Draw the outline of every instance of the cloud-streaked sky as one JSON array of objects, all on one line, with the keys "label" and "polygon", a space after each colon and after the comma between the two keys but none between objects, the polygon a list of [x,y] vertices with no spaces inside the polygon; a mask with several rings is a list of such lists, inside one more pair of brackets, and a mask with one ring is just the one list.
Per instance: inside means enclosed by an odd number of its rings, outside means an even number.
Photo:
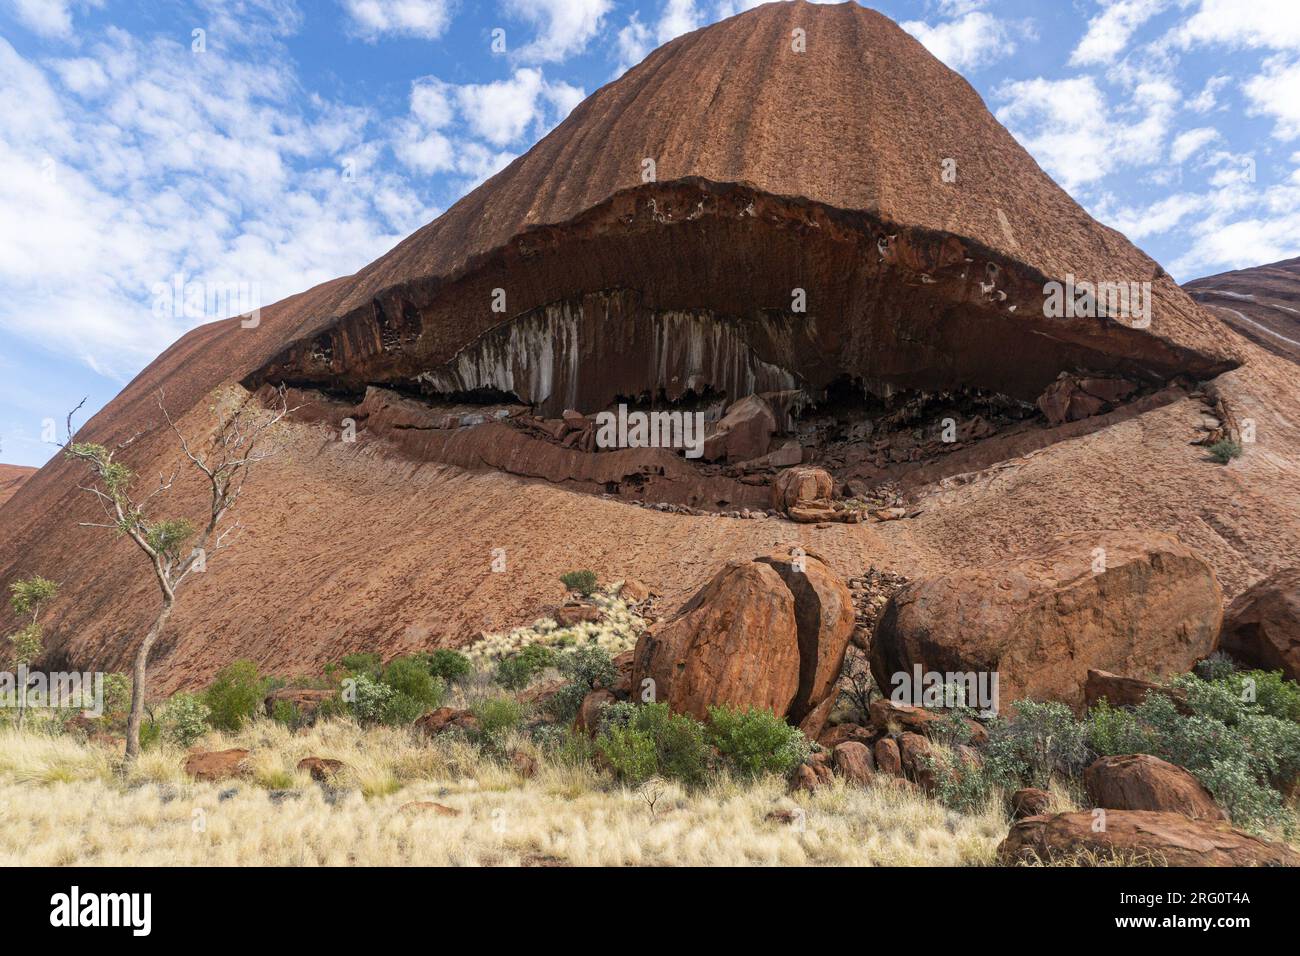
[{"label": "cloud-streaked sky", "polygon": [[[165,292],[179,280],[219,289],[238,282],[251,304],[265,304],[365,265],[523,152],[590,93],[677,35],[757,5],[753,0],[180,0],[0,0],[0,461],[39,465],[51,455],[40,428],[88,395],[90,412],[103,405],[162,349],[221,306],[184,309]],[[882,0],[876,4],[967,79],[1046,170],[1098,218],[1127,234],[1181,280],[1300,255],[1300,1],[1280,0]]]}]

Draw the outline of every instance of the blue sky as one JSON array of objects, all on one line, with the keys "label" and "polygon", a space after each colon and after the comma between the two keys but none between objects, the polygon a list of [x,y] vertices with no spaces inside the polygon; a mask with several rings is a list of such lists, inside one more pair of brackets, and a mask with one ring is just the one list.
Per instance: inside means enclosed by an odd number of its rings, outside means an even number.
[{"label": "blue sky", "polygon": [[[176,283],[240,284],[241,301],[263,305],[368,263],[529,147],[589,94],[674,36],[757,4],[748,0],[154,0],[0,0],[0,461],[36,465],[52,454],[40,432],[85,396],[93,413],[183,331],[214,318],[212,301],[186,310],[165,293]],[[1096,217],[1124,231],[1181,280],[1300,255],[1300,0],[881,0],[873,6],[895,19],[968,80],[1043,166]]]}]

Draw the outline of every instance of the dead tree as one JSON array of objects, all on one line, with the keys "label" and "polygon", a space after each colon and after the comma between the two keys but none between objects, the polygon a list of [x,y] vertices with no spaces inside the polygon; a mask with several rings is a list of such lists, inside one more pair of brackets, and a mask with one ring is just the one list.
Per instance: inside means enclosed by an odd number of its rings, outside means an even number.
[{"label": "dead tree", "polygon": [[[193,573],[206,570],[206,561],[227,547],[243,528],[232,516],[253,467],[274,453],[273,428],[290,413],[283,387],[268,406],[246,397],[230,411],[216,407],[217,425],[209,441],[197,444],[186,437],[166,410],[163,392],[158,393],[157,404],[187,460],[168,476],[160,474],[157,485],[142,496],[135,494],[136,476],[117,456],[139,439],[141,432],[111,449],[101,444],[75,442],[71,420],[84,401],[67,416],[68,439],[62,446],[68,457],[86,464],[93,480],[80,488],[101,502],[107,521],[81,522],[82,526],[112,529],[129,537],[148,560],[161,594],[161,606],[150,628],[136,649],[133,663],[131,704],[127,728],[126,759],[129,764],[138,756],[140,728],[145,706],[147,665],[150,652],[172,613],[181,587]],[[154,516],[152,509],[170,490],[187,464],[203,475],[209,507],[199,520]]]}]

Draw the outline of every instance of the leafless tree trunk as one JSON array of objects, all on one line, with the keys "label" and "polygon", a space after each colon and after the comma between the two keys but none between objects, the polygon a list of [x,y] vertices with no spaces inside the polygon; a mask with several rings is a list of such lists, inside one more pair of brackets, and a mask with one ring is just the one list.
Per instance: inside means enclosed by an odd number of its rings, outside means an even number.
[{"label": "leafless tree trunk", "polygon": [[83,526],[109,528],[126,534],[148,558],[162,596],[162,607],[149,631],[138,646],[133,663],[131,707],[127,727],[126,759],[129,764],[139,756],[139,737],[146,701],[148,657],[176,605],[178,589],[193,572],[206,570],[206,560],[228,546],[230,536],[242,530],[238,522],[225,523],[237,503],[252,467],[275,452],[262,447],[274,426],[295,409],[288,408],[283,387],[276,392],[276,404],[268,409],[247,398],[232,412],[218,411],[218,424],[207,451],[197,451],[168,414],[160,391],[157,405],[177,439],[187,461],[205,477],[209,493],[209,507],[202,524],[196,526],[185,520],[154,519],[148,512],[153,500],[171,489],[178,474],[159,478],[159,485],[141,499],[130,494],[134,476],[114,456],[137,439],[139,434],[110,450],[101,445],[73,442],[72,414],[68,415],[68,439],[64,446],[67,456],[86,463],[97,482],[81,489],[96,496],[104,508],[108,522],[83,522]]}]

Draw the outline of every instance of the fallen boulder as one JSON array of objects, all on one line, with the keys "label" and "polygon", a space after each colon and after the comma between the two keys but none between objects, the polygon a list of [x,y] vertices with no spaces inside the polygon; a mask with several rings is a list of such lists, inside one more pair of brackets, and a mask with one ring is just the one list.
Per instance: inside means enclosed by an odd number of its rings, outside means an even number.
[{"label": "fallen boulder", "polygon": [[1056,425],[1089,417],[1108,410],[1132,394],[1137,389],[1134,384],[1122,379],[1082,376],[1063,371],[1058,377],[1038,398],[1037,405],[1052,425]]},{"label": "fallen boulder", "polygon": [[1248,666],[1265,670],[1280,670],[1287,680],[1300,681],[1300,565],[1276,573],[1255,584],[1233,601],[1227,610],[1221,640],[1222,649]]},{"label": "fallen boulder", "polygon": [[833,764],[836,773],[851,783],[864,786],[868,784],[874,775],[874,761],[871,750],[864,744],[854,741],[847,741],[836,746],[832,753]]},{"label": "fallen boulder", "polygon": [[1162,675],[1187,671],[1214,649],[1222,617],[1222,594],[1211,567],[1191,550],[1166,536],[1100,532],[1066,536],[1049,552],[999,566],[971,568],[908,583],[892,596],[876,625],[872,639],[871,666],[877,683],[887,694],[899,675],[910,676],[918,665],[923,673],[983,675],[997,677],[999,698],[1008,703],[1024,697],[1062,701],[1081,712],[1089,669]]},{"label": "fallen boulder", "polygon": [[308,724],[314,722],[317,711],[324,702],[337,695],[337,691],[330,689],[298,688],[285,687],[270,692],[264,700],[264,708],[267,718],[274,718],[277,705],[282,703],[291,707],[301,721]]},{"label": "fallen boulder", "polygon": [[1194,819],[1216,821],[1226,820],[1227,816],[1210,794],[1187,770],[1151,755],[1133,754],[1102,757],[1095,761],[1085,770],[1083,781],[1093,806],[1113,810],[1143,810],[1175,812]]},{"label": "fallen boulder", "polygon": [[767,401],[756,394],[752,394],[728,406],[723,417],[717,424],[713,433],[704,442],[703,456],[705,460],[714,461],[724,460],[729,463],[743,462],[759,458],[767,454],[771,439],[777,428],[775,416]]},{"label": "fallen boulder", "polygon": [[[846,585],[819,559],[798,548],[779,552],[756,559],[775,569],[793,596],[799,651],[799,686],[788,713],[791,722],[800,723],[816,708],[831,698],[839,679],[855,620],[853,597]],[[825,715],[809,736],[815,739],[825,721]]]},{"label": "fallen boulder", "polygon": [[460,730],[470,732],[479,730],[478,721],[469,710],[459,710],[449,707],[441,707],[417,719],[413,725],[416,729],[430,736],[453,730]]},{"label": "fallen boulder", "polygon": [[1269,842],[1232,828],[1227,823],[1196,820],[1170,812],[1110,810],[1099,817],[1090,812],[1071,812],[1048,816],[1034,816],[1015,823],[998,850],[998,861],[1003,865],[1022,863],[1099,863],[1113,860],[1128,864],[1168,866],[1300,866],[1300,853],[1283,845]]},{"label": "fallen boulder", "polygon": [[794,466],[779,473],[772,484],[771,506],[778,511],[788,514],[791,508],[804,507],[814,505],[824,505],[829,509],[834,485],[832,477],[824,469],[808,466]]},{"label": "fallen boulder", "polygon": [[902,764],[900,751],[898,743],[893,738],[885,737],[876,741],[873,749],[876,767],[883,774],[891,776],[902,776]]},{"label": "fallen boulder", "polygon": [[787,714],[800,686],[800,653],[793,595],[772,565],[753,561],[734,561],[725,566],[664,625],[645,631],[639,639],[633,659],[632,687],[641,688],[646,680],[653,681],[654,700],[667,703],[673,711],[706,720],[710,705],[768,709],[780,716]]},{"label": "fallen boulder", "polygon": [[311,756],[301,759],[296,766],[298,771],[307,772],[315,782],[326,783],[331,781],[344,770],[345,765],[342,761],[331,758],[323,758]]},{"label": "fallen boulder", "polygon": [[630,687],[640,689],[652,680],[656,699],[668,703],[672,710],[704,719],[710,706],[769,709],[800,727],[813,740],[820,734],[837,692],[837,682],[855,620],[851,592],[818,557],[796,548],[749,561],[730,563],[683,606],[677,617],[642,634],[633,656]]}]

